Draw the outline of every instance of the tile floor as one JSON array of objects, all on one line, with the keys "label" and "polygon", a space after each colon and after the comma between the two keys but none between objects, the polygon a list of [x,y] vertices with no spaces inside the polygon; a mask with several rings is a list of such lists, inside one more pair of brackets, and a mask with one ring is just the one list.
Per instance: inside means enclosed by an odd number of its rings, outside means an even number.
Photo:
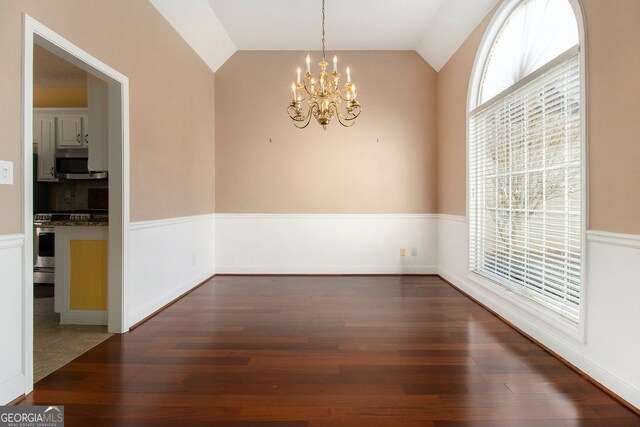
[{"label": "tile floor", "polygon": [[68,325],[59,324],[60,315],[54,312],[54,297],[34,298],[34,382],[38,381],[71,361],[111,336],[106,326]]}]

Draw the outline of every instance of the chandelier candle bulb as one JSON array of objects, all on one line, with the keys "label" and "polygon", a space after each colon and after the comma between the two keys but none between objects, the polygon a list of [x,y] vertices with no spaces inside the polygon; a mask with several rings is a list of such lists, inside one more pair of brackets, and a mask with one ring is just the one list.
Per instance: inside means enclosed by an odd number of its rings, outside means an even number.
[{"label": "chandelier candle bulb", "polygon": [[301,76],[301,70],[299,66],[297,69],[297,83],[300,84]]},{"label": "chandelier candle bulb", "polygon": [[295,83],[292,83],[291,87],[292,95],[293,100],[296,101],[297,99],[296,92],[296,88]]},{"label": "chandelier candle bulb", "polygon": [[347,80],[350,84],[351,80],[351,74],[350,67],[347,67],[346,70],[347,76]]},{"label": "chandelier candle bulb", "polygon": [[333,61],[333,72],[336,73],[337,73],[337,56],[334,56]]},{"label": "chandelier candle bulb", "polygon": [[307,55],[306,60],[306,69],[307,73],[310,73],[310,68],[311,60],[310,55]]}]

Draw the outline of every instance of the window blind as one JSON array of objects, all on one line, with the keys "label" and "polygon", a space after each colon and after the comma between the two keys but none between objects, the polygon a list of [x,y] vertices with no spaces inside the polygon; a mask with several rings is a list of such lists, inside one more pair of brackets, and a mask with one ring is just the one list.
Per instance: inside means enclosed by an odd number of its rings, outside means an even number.
[{"label": "window blind", "polygon": [[542,68],[527,81],[523,81],[472,111],[470,115],[469,141],[470,241],[470,270],[546,306],[572,322],[578,323],[580,306],[582,211],[580,93],[580,60],[577,46]]}]

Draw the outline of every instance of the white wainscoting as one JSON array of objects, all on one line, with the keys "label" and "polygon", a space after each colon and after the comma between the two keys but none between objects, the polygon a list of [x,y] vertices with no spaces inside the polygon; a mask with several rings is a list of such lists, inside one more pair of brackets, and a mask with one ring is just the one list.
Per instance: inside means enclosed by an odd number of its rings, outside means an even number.
[{"label": "white wainscoting", "polygon": [[[594,231],[587,232],[587,300],[586,342],[580,342],[468,279],[467,224],[465,217],[449,215],[322,215],[212,214],[207,215],[131,223],[130,231],[130,282],[127,292],[127,328],[149,315],[215,273],[318,274],[426,274],[437,273],[511,322],[635,406],[640,407],[640,269],[640,236]],[[5,325],[21,325],[24,310],[22,278],[24,235],[0,236],[0,322]],[[0,357],[0,405],[13,400],[27,389],[23,369],[23,328],[4,328],[4,343]],[[406,257],[400,257],[399,248],[407,248]],[[411,257],[411,248],[417,248],[419,256]]]},{"label": "white wainscoting", "polygon": [[215,273],[215,214],[193,216],[149,221],[132,222],[130,228],[130,252],[129,268],[130,280],[128,285],[126,302],[127,310],[126,316],[127,328],[138,322],[189,290]]},{"label": "white wainscoting", "polygon": [[[365,215],[331,214],[216,214],[216,272],[224,274],[427,274],[435,274],[437,270],[437,214],[369,214]],[[406,256],[400,257],[400,248],[406,248]],[[411,248],[417,248],[417,256],[411,256]]]},{"label": "white wainscoting", "polygon": [[466,216],[440,215],[438,229],[438,251],[439,273],[444,278],[506,319],[636,407],[640,406],[640,236],[593,231],[587,232],[587,262],[586,329],[586,341],[582,342],[562,332],[503,298],[499,294],[488,291],[468,278],[468,239]]},{"label": "white wainscoting", "polygon": [[21,395],[25,392],[25,373],[23,369],[24,345],[23,340],[24,330],[23,319],[24,315],[23,311],[25,306],[22,281],[24,236],[20,234],[0,235],[0,325],[3,325],[2,332],[2,340],[3,344],[0,350],[0,404],[4,405]]}]

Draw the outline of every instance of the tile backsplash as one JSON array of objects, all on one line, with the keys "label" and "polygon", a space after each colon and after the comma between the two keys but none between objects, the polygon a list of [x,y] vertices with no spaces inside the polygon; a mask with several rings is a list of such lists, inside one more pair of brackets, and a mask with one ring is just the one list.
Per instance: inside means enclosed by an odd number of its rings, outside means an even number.
[{"label": "tile backsplash", "polygon": [[[61,181],[57,183],[55,193],[56,191],[55,201],[56,205],[54,210],[59,211],[88,210],[86,209],[107,209],[108,191],[108,180],[97,180],[95,181]],[[91,195],[89,194],[91,189]]]}]

